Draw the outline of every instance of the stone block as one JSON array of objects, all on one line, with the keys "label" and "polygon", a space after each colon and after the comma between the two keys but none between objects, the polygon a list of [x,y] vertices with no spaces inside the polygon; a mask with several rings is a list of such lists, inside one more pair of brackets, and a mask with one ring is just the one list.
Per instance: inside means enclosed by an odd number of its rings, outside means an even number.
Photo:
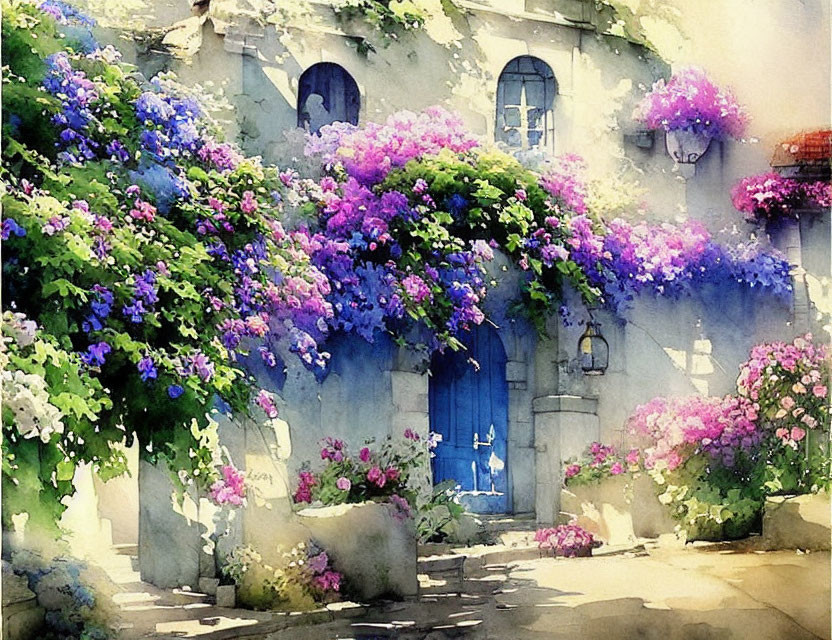
[{"label": "stone block", "polygon": [[195,495],[187,494],[182,507],[174,502],[172,484],[167,469],[141,461],[139,467],[139,567],[141,579],[162,588],[172,588],[186,585],[196,588],[200,572],[200,553],[204,542],[201,537],[201,526],[198,521],[198,502]]},{"label": "stone block", "polygon": [[506,364],[506,380],[509,382],[527,382],[527,371],[528,367],[526,362],[518,361],[508,361]]},{"label": "stone block", "polygon": [[236,605],[236,589],[234,585],[221,585],[217,587],[216,594],[216,604],[218,607],[229,608],[234,608]]},{"label": "stone block", "polygon": [[426,375],[402,371],[392,371],[390,374],[391,378],[393,403],[400,411],[409,412],[428,412],[428,380]]},{"label": "stone block", "polygon": [[216,578],[200,577],[198,582],[199,592],[209,595],[217,595],[217,591],[219,586],[219,579]]},{"label": "stone block", "polygon": [[830,550],[832,534],[830,530],[830,499],[828,493],[822,493],[794,496],[775,496],[767,498],[764,510],[762,529],[762,536],[765,547],[769,549],[791,549]]},{"label": "stone block", "polygon": [[40,631],[44,620],[44,609],[39,606],[34,593],[29,589],[27,578],[14,574],[8,564],[4,560],[2,571],[2,640],[34,640],[41,637]]},{"label": "stone block", "polygon": [[389,505],[369,502],[361,504],[349,504],[320,508],[304,509],[298,513],[298,520],[308,531],[309,537],[326,550],[335,569],[343,574],[348,589],[363,602],[384,596],[398,598],[416,595],[418,590],[417,569],[417,547],[414,527],[412,519],[396,520]]},{"label": "stone block", "polygon": [[586,413],[593,414],[597,413],[598,402],[597,398],[593,398],[570,395],[548,395],[534,398],[533,403],[533,410],[536,413],[563,412]]}]

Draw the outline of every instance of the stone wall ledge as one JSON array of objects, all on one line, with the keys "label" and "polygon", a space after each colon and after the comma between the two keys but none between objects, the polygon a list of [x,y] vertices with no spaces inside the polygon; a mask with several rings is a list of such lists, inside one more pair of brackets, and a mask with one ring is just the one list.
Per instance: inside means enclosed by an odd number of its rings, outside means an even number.
[{"label": "stone wall ledge", "polygon": [[537,414],[555,412],[567,412],[593,414],[597,414],[598,402],[598,398],[569,395],[547,395],[535,398],[532,404],[533,412]]}]

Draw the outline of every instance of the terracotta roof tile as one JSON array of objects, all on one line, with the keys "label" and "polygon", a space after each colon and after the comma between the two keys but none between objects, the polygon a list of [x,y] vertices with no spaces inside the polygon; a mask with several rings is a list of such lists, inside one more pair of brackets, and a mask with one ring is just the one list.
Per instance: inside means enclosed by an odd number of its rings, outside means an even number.
[{"label": "terracotta roof tile", "polygon": [[820,130],[801,133],[785,140],[777,145],[771,163],[771,167],[790,166],[801,164],[812,164],[822,162],[829,162],[832,158],[832,130]]}]

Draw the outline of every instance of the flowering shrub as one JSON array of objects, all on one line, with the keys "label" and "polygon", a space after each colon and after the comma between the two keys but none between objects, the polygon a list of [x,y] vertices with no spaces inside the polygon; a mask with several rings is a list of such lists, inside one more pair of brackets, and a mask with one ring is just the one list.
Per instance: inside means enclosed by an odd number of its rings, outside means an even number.
[{"label": "flowering shrub", "polygon": [[593,442],[586,449],[581,459],[568,461],[564,468],[564,479],[567,486],[593,483],[610,476],[616,476],[639,470],[640,466],[640,454],[638,449],[630,449],[626,455],[620,455],[614,447]]},{"label": "flowering shrub", "polygon": [[809,492],[829,485],[829,432],[830,426],[829,393],[830,368],[828,347],[824,344],[815,344],[810,334],[795,339],[792,343],[776,342],[757,345],[752,350],[748,361],[741,365],[737,384],[739,395],[759,404],[761,422],[765,426],[766,442],[766,473],[765,486],[769,492]]},{"label": "flowering shrub", "polygon": [[[54,498],[53,519],[63,508],[59,499],[71,491],[74,465],[89,461],[106,476],[123,471],[123,461],[111,444],[138,434],[144,458],[169,461],[182,482],[198,481],[207,491],[218,478],[214,424],[208,417],[218,395],[235,410],[250,410],[250,383],[238,357],[254,353],[271,366],[293,352],[308,368],[320,370],[327,358],[315,346],[327,331],[325,320],[332,315],[327,278],[311,263],[307,234],[285,231],[276,217],[285,187],[277,170],[243,158],[217,141],[196,100],[178,94],[165,78],[142,84],[121,65],[113,48],[91,50],[85,54],[65,51],[50,7],[58,7],[67,21],[71,13],[51,2],[43,14],[28,2],[3,2],[4,109],[3,219],[3,293],[6,305],[12,305],[38,328],[35,343],[10,345],[8,376],[3,388],[14,400],[3,421],[3,480],[10,506],[3,518]],[[277,410],[260,395],[257,402],[270,418]]]},{"label": "flowering shrub", "polygon": [[796,209],[811,207],[829,208],[832,204],[832,186],[828,182],[818,181],[808,183],[782,177],[774,171],[762,174],[745,177],[733,187],[731,195],[734,207],[744,214],[747,221],[773,220],[785,217],[793,217]]},{"label": "flowering shrub", "polygon": [[696,68],[685,68],[673,74],[668,82],[659,79],[637,107],[633,115],[635,119],[644,123],[651,129],[663,129],[667,131],[686,130],[709,135],[717,139],[725,139],[729,137],[740,138],[743,134],[748,121],[748,116],[744,109],[739,105],[731,92],[717,87],[708,78],[703,70]]},{"label": "flowering shrub", "polygon": [[320,455],[326,466],[316,474],[307,467],[300,471],[294,497],[295,503],[319,503],[327,505],[373,501],[390,503],[396,514],[410,515],[408,503],[414,501],[415,495],[407,486],[409,474],[424,458],[426,449],[418,434],[408,429],[404,444],[395,448],[389,439],[375,452],[368,446],[362,447],[356,455],[351,454],[342,440],[329,437],[323,441]]},{"label": "flowering shrub", "polygon": [[[116,593],[117,589],[102,572],[75,558],[61,554],[55,555],[48,552],[36,552],[25,550],[12,553],[10,569],[16,574],[26,578],[30,589],[38,598],[38,602],[45,610],[43,635],[37,637],[46,639],[81,638],[88,640],[106,640],[117,637],[117,613],[109,598]],[[9,566],[4,560],[3,572]]]},{"label": "flowering shrub", "polygon": [[551,553],[555,556],[568,557],[587,557],[591,555],[593,549],[601,544],[594,540],[593,535],[575,523],[565,525],[559,525],[553,528],[546,528],[537,530],[534,537],[540,549]]},{"label": "flowering shrub", "polygon": [[646,404],[638,407],[628,420],[628,428],[632,434],[645,439],[648,444],[643,450],[645,468],[651,469],[659,465],[671,471],[678,467],[691,456],[701,453],[706,454],[716,462],[728,467],[733,466],[738,451],[751,452],[760,442],[762,436],[757,426],[759,406],[746,398],[729,396],[723,398],[692,396],[683,398],[670,398],[658,397]]},{"label": "flowering shrub", "polygon": [[223,574],[235,583],[240,590],[243,601],[258,608],[302,610],[314,608],[321,604],[335,601],[340,598],[343,576],[332,568],[329,556],[313,542],[305,543],[301,542],[287,552],[282,553],[277,567],[263,562],[262,556],[250,547],[237,547],[229,553],[222,570]]},{"label": "flowering shrub", "polygon": [[640,223],[634,224],[621,219],[613,219],[604,230],[588,216],[580,215],[568,220],[570,256],[585,273],[591,285],[600,289],[608,306],[616,310],[624,308],[634,295],[641,292],[651,292],[658,295],[678,296],[693,286],[706,283],[714,283],[724,287],[737,283],[745,284],[784,300],[790,299],[792,292],[788,261],[782,254],[762,245],[758,240],[732,245],[717,243],[704,226],[693,220],[681,225]]}]

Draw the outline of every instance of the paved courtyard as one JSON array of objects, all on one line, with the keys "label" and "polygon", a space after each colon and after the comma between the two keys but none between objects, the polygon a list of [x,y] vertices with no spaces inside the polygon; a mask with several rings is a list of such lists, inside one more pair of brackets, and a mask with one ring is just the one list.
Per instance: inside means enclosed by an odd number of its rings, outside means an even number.
[{"label": "paved courtyard", "polygon": [[423,595],[414,601],[305,614],[303,625],[296,616],[182,605],[183,610],[167,607],[163,621],[153,624],[154,608],[143,609],[132,637],[274,640],[441,640],[455,638],[510,640],[642,639],[647,640],[727,640],[735,638],[762,640],[830,639],[830,556],[829,552],[761,551],[746,543],[681,546],[648,542],[638,549],[583,559],[534,558],[525,550],[505,554],[506,562],[490,562],[494,552],[484,557],[486,564],[467,561],[464,580],[453,570],[422,575]]}]

